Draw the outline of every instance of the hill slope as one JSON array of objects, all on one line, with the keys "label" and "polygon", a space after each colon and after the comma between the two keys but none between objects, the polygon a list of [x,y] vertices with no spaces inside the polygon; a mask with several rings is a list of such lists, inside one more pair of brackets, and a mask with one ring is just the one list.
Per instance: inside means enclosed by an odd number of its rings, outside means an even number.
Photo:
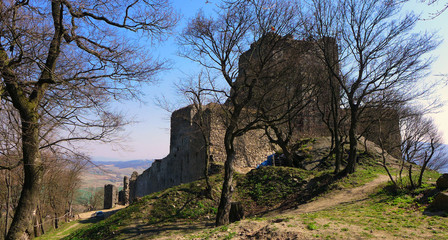
[{"label": "hill slope", "polygon": [[[234,201],[238,201],[244,207],[246,218],[229,225],[215,228],[214,222],[222,184],[222,173],[212,176],[211,181],[213,187],[212,200],[204,196],[205,181],[201,180],[175,187],[143,197],[132,205],[120,211],[103,221],[87,225],[64,239],[314,239],[348,239],[381,238],[391,239],[448,238],[446,218],[423,214],[429,200],[423,196],[435,188],[430,183],[413,192],[391,192],[386,184],[388,179],[384,170],[379,164],[378,153],[373,152],[368,154],[360,152],[359,168],[356,173],[342,179],[319,166],[327,166],[331,169],[331,164],[321,164],[313,166],[308,170],[285,167],[265,167],[253,170],[245,174],[235,174],[235,182]],[[424,181],[437,178],[439,174],[428,170]],[[323,153],[325,151],[315,145],[302,149]],[[305,152],[310,158],[314,157],[312,152]],[[396,160],[390,159],[392,166],[396,164]],[[329,163],[332,159],[325,158]]]},{"label": "hill slope", "polygon": [[[423,215],[426,204],[418,203],[413,196],[404,194],[393,194],[384,189],[388,180],[381,172],[381,169],[365,165],[363,169],[359,169],[357,173],[347,178],[325,181],[327,174],[318,174],[301,170],[281,167],[271,167],[255,170],[250,174],[235,176],[238,182],[234,197],[240,201],[244,201],[251,215],[244,220],[228,225],[216,228],[213,227],[217,201],[204,198],[201,194],[203,181],[186,184],[144,197],[135,204],[117,213],[110,218],[77,232],[66,239],[289,239],[356,239],[373,238],[396,239],[448,239],[448,225],[445,217]],[[298,194],[290,194],[286,196],[275,195],[265,198],[266,194],[256,195],[264,187],[272,189],[286,183],[280,176],[288,176],[293,179],[303,179],[304,184],[313,184],[315,179],[326,183],[319,185],[312,185],[321,192],[317,198],[309,199],[297,198]],[[270,178],[271,186],[260,184],[250,192],[247,191],[255,181],[275,175],[279,177]],[[217,191],[220,183],[220,176],[214,176],[212,179],[215,186],[214,198],[219,195]],[[289,184],[283,191],[288,191],[289,187],[296,188],[301,184]],[[436,178],[438,173],[430,172],[426,178]]]}]

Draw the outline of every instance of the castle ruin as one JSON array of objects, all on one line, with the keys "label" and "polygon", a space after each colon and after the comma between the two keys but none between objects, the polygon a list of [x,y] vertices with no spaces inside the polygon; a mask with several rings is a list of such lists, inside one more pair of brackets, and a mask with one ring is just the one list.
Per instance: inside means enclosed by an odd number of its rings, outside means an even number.
[{"label": "castle ruin", "polygon": [[[170,151],[167,157],[159,160],[155,160],[151,167],[138,176],[132,185],[131,183],[130,200],[177,185],[194,181],[203,177],[204,173],[206,154],[205,144],[201,134],[205,134],[210,143],[209,150],[211,157],[211,165],[223,165],[226,158],[224,143],[225,125],[220,113],[224,107],[231,107],[228,105],[208,104],[205,109],[207,131],[202,131],[196,124],[199,115],[193,105],[174,111],[171,118],[171,128]],[[290,83],[296,86],[304,86],[308,84],[320,85],[319,91],[315,93],[321,95],[322,100],[329,101],[329,88],[325,88],[324,82],[328,80],[328,73],[323,71],[324,67],[316,54],[318,41],[294,40],[291,35],[283,37],[269,33],[258,41],[252,44],[250,49],[241,55],[239,63],[240,76],[236,80],[236,84],[245,84],[242,75],[243,71],[245,76],[250,78],[253,69],[257,68],[252,59],[258,59],[260,55],[264,54],[265,50],[276,51],[274,63],[266,68],[266,72],[262,72],[262,79],[256,87],[258,95],[261,91],[272,92],[274,88],[270,85]],[[266,157],[274,152],[275,146],[269,142],[262,129],[250,131],[235,139],[236,158],[234,167],[236,171],[244,172],[254,168],[266,159]],[[328,135],[327,128],[321,120],[321,117],[313,104],[309,104],[300,116],[297,116],[296,122],[298,131],[297,138],[307,136],[323,136]],[[330,39],[325,39],[327,45],[337,51],[336,41]],[[265,45],[273,42],[277,43],[274,47]],[[273,100],[274,94],[264,105]],[[275,97],[285,97],[278,93]],[[274,78],[278,82],[274,84]]]},{"label": "castle ruin", "polygon": [[[197,124],[199,114],[193,105],[182,108],[173,112],[171,118],[170,150],[167,157],[153,161],[152,166],[139,175],[134,172],[129,181],[129,196],[123,201],[132,201],[137,198],[177,185],[194,181],[204,177],[206,154],[207,150],[203,138],[203,133],[210,143],[209,150],[211,157],[210,166],[223,165],[226,158],[223,140],[224,139],[225,129],[221,115],[222,108],[230,106],[215,104],[204,105],[205,111],[207,131],[201,131]],[[329,104],[330,99],[329,74],[323,65],[319,63],[322,57],[316,54],[318,44],[334,49],[332,58],[337,58],[337,49],[336,40],[329,38],[315,41],[295,40],[290,36],[281,37],[277,35],[267,37],[280,38],[281,50],[276,59],[277,63],[282,62],[289,65],[287,72],[283,66],[280,70],[278,65],[272,67],[270,72],[265,73],[265,81],[270,81],[278,71],[288,73],[282,77],[288,81],[301,81],[302,85],[314,80],[313,84],[321,86],[315,94],[320,98],[320,104]],[[266,159],[266,157],[274,152],[274,148],[265,135],[264,130],[253,130],[235,139],[236,154],[235,167],[236,171],[244,172],[255,167]],[[296,119],[297,129],[297,137],[311,137],[328,136],[329,132],[314,104],[309,104]],[[246,74],[250,74],[250,69],[256,67],[251,64],[251,59],[256,51],[262,52],[258,47],[264,45],[253,43],[250,50],[240,57],[239,69]],[[397,129],[398,125],[398,117],[387,121],[389,128]],[[370,131],[368,137],[376,142],[376,131]],[[270,88],[269,82],[261,82],[259,88]],[[371,130],[375,123],[370,124]],[[236,81],[242,81],[239,76]]]},{"label": "castle ruin", "polygon": [[[203,177],[204,173],[206,155],[206,151],[200,129],[195,123],[197,117],[197,110],[191,105],[173,112],[171,119],[171,128],[170,151],[167,157],[160,159],[154,161],[151,167],[138,176],[131,187],[130,200],[177,185],[194,181]],[[273,152],[273,147],[264,136],[264,131],[260,130],[255,130],[236,139],[235,146],[237,153],[235,164],[235,168],[240,171],[244,171],[254,168],[268,156]],[[226,157],[223,140],[224,139],[225,129],[217,112],[220,111],[220,106],[215,104],[211,104],[205,107],[208,119],[209,129],[207,136],[210,142],[211,165],[223,165]]]}]

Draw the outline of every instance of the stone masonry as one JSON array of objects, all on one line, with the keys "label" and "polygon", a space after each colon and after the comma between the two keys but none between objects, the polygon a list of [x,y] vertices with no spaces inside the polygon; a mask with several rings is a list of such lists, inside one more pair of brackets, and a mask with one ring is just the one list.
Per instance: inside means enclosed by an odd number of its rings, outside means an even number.
[{"label": "stone masonry", "polygon": [[134,199],[136,195],[135,190],[137,189],[135,188],[137,177],[138,177],[138,173],[135,171],[134,171],[131,176],[129,180],[129,199],[128,197],[129,203],[133,203]]},{"label": "stone masonry", "polygon": [[109,209],[114,208],[117,202],[117,187],[111,184],[108,184],[104,186],[104,209]]},{"label": "stone masonry", "polygon": [[129,178],[126,176],[124,176],[123,183],[123,190],[124,194],[123,205],[128,205],[129,203]]},{"label": "stone masonry", "polygon": [[[163,159],[155,160],[150,168],[146,170],[133,181],[132,176],[130,183],[130,195],[131,203],[134,198],[144,196],[179,184],[191,182],[203,177],[205,165],[205,149],[200,129],[194,123],[197,114],[193,106],[188,106],[173,112],[171,119],[171,128],[170,153]],[[265,160],[266,156],[272,154],[273,150],[271,145],[267,139],[263,137],[264,131],[259,130],[257,131],[252,131],[245,135],[236,139],[235,146],[237,150],[237,154],[235,164],[235,169],[241,171],[253,168]],[[210,130],[206,137],[210,139],[210,151],[212,158],[212,164],[224,165],[225,159],[225,152],[223,140],[225,132],[219,112],[220,110],[219,105],[211,104],[206,107],[206,109],[210,126]]]}]

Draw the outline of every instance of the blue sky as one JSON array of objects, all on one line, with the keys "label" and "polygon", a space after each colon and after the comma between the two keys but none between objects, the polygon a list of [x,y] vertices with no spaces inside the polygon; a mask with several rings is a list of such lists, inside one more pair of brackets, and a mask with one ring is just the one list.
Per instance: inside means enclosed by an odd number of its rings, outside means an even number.
[{"label": "blue sky", "polygon": [[[186,76],[197,71],[199,67],[187,60],[176,55],[177,47],[174,34],[166,42],[150,47],[152,54],[160,58],[167,59],[171,62],[171,69],[160,74],[158,83],[143,88],[145,95],[143,99],[144,103],[136,102],[127,102],[113,105],[116,109],[123,112],[132,120],[137,122],[124,129],[122,141],[116,144],[87,143],[80,147],[95,160],[122,160],[145,159],[159,159],[165,157],[169,151],[169,143],[170,113],[162,109],[155,104],[155,97],[164,96],[176,105],[182,106],[181,98],[177,94],[174,84]],[[173,0],[175,9],[181,14],[182,18],[176,32],[180,32],[185,26],[187,20],[193,16],[200,9],[206,12],[211,10],[216,0],[200,0]],[[418,25],[416,31],[437,31],[442,39],[448,39],[448,11],[437,18],[432,20],[421,21]],[[437,58],[433,66],[430,78],[441,82],[441,78],[435,75],[448,73],[448,42],[444,41],[433,54]],[[448,105],[432,116],[439,128],[444,134],[445,143],[448,143]],[[411,0],[406,9],[410,9],[417,13],[421,12],[424,18],[437,7],[430,8],[416,0]],[[438,91],[443,101],[448,101],[448,88],[446,87]]]}]

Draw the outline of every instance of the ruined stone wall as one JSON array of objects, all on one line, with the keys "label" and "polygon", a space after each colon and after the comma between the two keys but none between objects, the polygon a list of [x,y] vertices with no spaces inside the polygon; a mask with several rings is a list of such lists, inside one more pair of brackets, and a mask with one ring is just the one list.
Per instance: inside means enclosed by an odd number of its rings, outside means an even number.
[{"label": "ruined stone wall", "polygon": [[116,204],[118,199],[117,190],[116,186],[112,185],[113,184],[109,184],[104,186],[104,209],[109,209],[114,208]]},{"label": "ruined stone wall", "polygon": [[[201,131],[195,123],[197,115],[197,113],[192,105],[186,107],[173,112],[171,119],[171,128],[170,151],[167,157],[154,161],[151,167],[138,176],[134,183],[131,180],[131,194],[130,198],[141,197],[173,186],[198,180],[204,176],[205,160],[206,155],[205,146]],[[235,145],[237,153],[235,163],[235,169],[238,171],[243,171],[254,168],[263,161],[273,152],[270,144],[266,138],[263,138],[263,130],[253,130],[241,137],[236,138]],[[211,164],[224,165],[226,155],[223,142],[225,131],[223,120],[218,112],[222,110],[218,105],[212,104],[207,107],[208,131],[204,131],[210,140],[210,152],[212,157]]]},{"label": "ruined stone wall", "polygon": [[135,197],[139,197],[177,185],[198,179],[201,174],[203,163],[203,150],[200,146],[201,139],[199,137],[199,131],[193,122],[194,113],[192,107],[186,107],[173,112],[171,119],[171,127],[170,150],[168,156],[163,159],[155,160],[151,167],[138,176],[135,182]]},{"label": "ruined stone wall", "polygon": [[[236,152],[236,159],[234,165],[236,171],[245,172],[257,166],[263,161],[266,160],[266,157],[274,152],[274,149],[272,145],[264,135],[264,130],[253,130],[246,133],[242,136],[236,138],[234,144]],[[221,113],[224,106],[213,104],[207,106],[210,111],[210,130],[209,137],[211,145],[210,149],[210,153],[213,159],[213,163],[224,165],[226,158],[224,143],[225,129],[223,121],[224,118]],[[244,122],[244,116],[242,120]]]}]

